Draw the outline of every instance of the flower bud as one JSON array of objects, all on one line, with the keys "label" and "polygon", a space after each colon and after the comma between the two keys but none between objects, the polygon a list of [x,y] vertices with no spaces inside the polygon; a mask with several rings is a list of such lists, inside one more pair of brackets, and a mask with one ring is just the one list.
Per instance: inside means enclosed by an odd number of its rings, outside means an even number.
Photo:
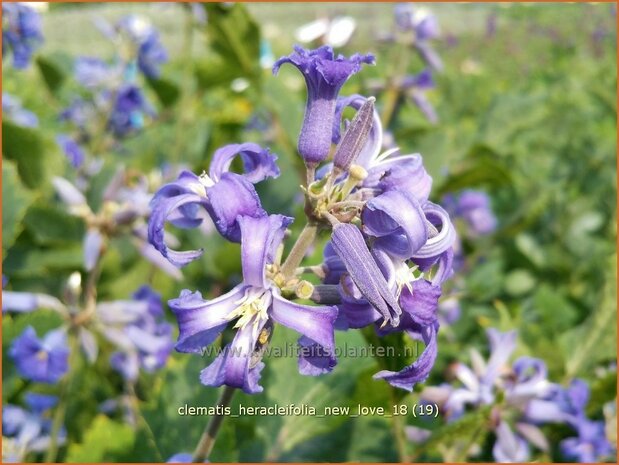
[{"label": "flower bud", "polygon": [[360,154],[366,143],[373,125],[374,109],[375,98],[370,96],[357,112],[337,147],[334,157],[334,166],[344,171],[347,171]]}]

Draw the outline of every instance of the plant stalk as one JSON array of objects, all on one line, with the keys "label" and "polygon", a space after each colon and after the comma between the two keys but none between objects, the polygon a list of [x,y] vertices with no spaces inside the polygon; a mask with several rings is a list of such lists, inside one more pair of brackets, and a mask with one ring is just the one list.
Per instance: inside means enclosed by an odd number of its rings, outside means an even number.
[{"label": "plant stalk", "polygon": [[[203,463],[209,456],[214,446],[216,439],[218,433],[224,418],[224,414],[213,416],[206,427],[196,448],[194,451],[192,459],[194,463]],[[229,406],[236,389],[226,385],[216,405],[220,405],[223,407]]]},{"label": "plant stalk", "polygon": [[307,251],[313,244],[316,238],[319,227],[317,223],[309,222],[305,226],[287,257],[280,270],[283,275],[288,279],[294,276],[295,271],[302,261]]}]

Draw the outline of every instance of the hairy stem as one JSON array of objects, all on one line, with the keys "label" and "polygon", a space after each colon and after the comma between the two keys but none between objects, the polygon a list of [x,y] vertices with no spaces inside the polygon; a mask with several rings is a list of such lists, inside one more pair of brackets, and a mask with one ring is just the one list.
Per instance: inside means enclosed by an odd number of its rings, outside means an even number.
[{"label": "hairy stem", "polygon": [[[193,453],[192,459],[194,463],[203,463],[209,456],[214,446],[216,439],[218,433],[224,418],[223,414],[213,416],[206,427],[197,446]],[[236,388],[228,386],[225,387],[219,399],[216,404],[225,407],[229,406]]]},{"label": "hairy stem", "polygon": [[280,270],[283,275],[287,278],[293,277],[297,267],[300,265],[307,251],[313,244],[316,238],[319,226],[315,223],[309,221],[305,226],[287,257]]}]

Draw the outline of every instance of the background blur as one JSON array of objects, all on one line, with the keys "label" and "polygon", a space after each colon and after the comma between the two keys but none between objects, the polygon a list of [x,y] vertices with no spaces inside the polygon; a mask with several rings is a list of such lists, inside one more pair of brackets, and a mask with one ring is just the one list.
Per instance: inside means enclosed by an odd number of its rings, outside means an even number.
[{"label": "background blur", "polygon": [[[535,356],[547,362],[550,380],[564,384],[576,377],[585,379],[593,390],[587,413],[614,424],[614,417],[604,417],[602,407],[616,399],[616,11],[613,4],[428,4],[438,20],[442,36],[432,43],[445,68],[434,75],[435,87],[422,94],[438,115],[438,122],[429,122],[411,97],[392,93],[397,77],[421,72],[426,66],[416,53],[395,39],[394,3],[351,3],[208,5],[204,22],[192,9],[176,4],[55,4],[41,12],[44,41],[26,71],[3,65],[3,91],[19,98],[24,108],[38,115],[38,127],[21,131],[3,117],[3,275],[8,278],[7,289],[59,295],[71,273],[82,268],[83,222],[69,215],[55,196],[50,180],[57,175],[72,177],[73,170],[54,139],[69,127],[57,117],[80,90],[73,75],[72,59],[83,55],[112,60],[116,48],[93,24],[98,17],[112,22],[131,12],[147,18],[158,30],[169,57],[158,78],[146,80],[144,90],[157,115],[104,154],[104,166],[95,178],[88,198],[94,203],[120,164],[144,173],[180,162],[197,173],[207,168],[212,151],[223,144],[252,141],[269,146],[278,155],[282,176],[258,187],[267,211],[299,216],[302,210],[295,201],[303,165],[295,149],[304,109],[305,87],[300,74],[284,66],[276,79],[270,72],[271,63],[300,42],[299,28],[315,20],[349,16],[356,28],[350,37],[342,31],[340,53],[373,52],[378,66],[368,67],[347,84],[342,93],[374,94],[394,141],[405,153],[420,152],[434,181],[432,200],[472,188],[488,193],[498,226],[492,233],[479,236],[462,231],[464,265],[452,284],[461,317],[441,328],[438,359],[427,386],[449,381],[449,367],[454,360],[468,362],[472,346],[487,355],[486,328],[518,329],[517,355]],[[122,390],[122,379],[104,363],[80,369],[72,385],[66,425],[70,439],[60,458],[76,461],[164,461],[174,453],[193,450],[207,418],[178,416],[177,409],[185,404],[212,406],[218,391],[199,385],[199,372],[208,361],[192,355],[174,353],[163,371],[142,376],[136,387],[144,422],[134,429],[123,423],[122,413],[103,415],[98,406]],[[211,461],[396,461],[397,455],[389,420],[376,417],[274,417],[226,419]],[[185,249],[205,246],[207,254],[184,269],[182,282],[155,270],[123,237],[114,242],[103,262],[99,297],[122,300],[147,281],[168,300],[187,287],[211,298],[233,287],[241,272],[238,246],[198,230],[179,234]],[[387,384],[370,379],[377,367],[373,359],[342,359],[333,374],[313,379],[297,375],[295,359],[269,359],[263,374],[264,393],[254,396],[237,394],[234,405],[308,404],[316,407],[346,405],[391,406]],[[53,312],[41,311],[27,315],[3,316],[3,403],[19,404],[28,383],[19,378],[7,353],[12,340],[29,324],[42,331],[59,325]],[[555,445],[567,435],[563,427],[550,425],[543,428],[553,447],[551,453],[535,453],[540,460],[562,459]],[[364,345],[361,335],[351,332],[337,334],[338,344]],[[440,446],[421,451],[416,460],[441,461]],[[480,446],[476,460],[493,460],[487,442],[477,437]],[[296,340],[290,331],[278,329],[279,342]],[[443,426],[439,417],[424,426],[437,431]],[[420,393],[415,392],[402,401],[413,404]],[[38,387],[39,392],[55,392],[53,387]],[[449,429],[447,441],[460,434]],[[308,44],[321,44],[320,36]]]}]

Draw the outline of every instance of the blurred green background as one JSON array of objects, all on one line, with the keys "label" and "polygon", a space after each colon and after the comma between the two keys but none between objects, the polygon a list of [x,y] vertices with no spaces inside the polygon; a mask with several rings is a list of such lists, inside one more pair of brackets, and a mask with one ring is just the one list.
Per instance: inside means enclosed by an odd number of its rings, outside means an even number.
[{"label": "blurred green background", "polygon": [[[600,416],[601,405],[616,398],[616,373],[604,371],[616,358],[616,15],[613,4],[439,4],[425,5],[437,15],[443,38],[434,45],[446,66],[429,95],[441,120],[435,125],[426,122],[416,107],[405,101],[389,126],[403,153],[420,152],[434,180],[432,200],[470,187],[489,193],[500,226],[493,235],[464,245],[469,265],[457,278],[462,318],[441,332],[439,358],[427,385],[443,383],[451,361],[461,360],[471,346],[487,353],[484,328],[519,329],[518,353],[545,359],[553,381],[566,382],[578,375],[593,386],[591,413]],[[55,4],[42,14],[45,40],[38,53],[48,65],[46,73],[36,64],[23,73],[3,66],[3,90],[22,98],[23,106],[39,115],[40,128],[24,139],[3,138],[3,152],[20,171],[21,178],[3,179],[3,206],[18,205],[14,218],[3,215],[3,270],[13,290],[59,293],[70,273],[82,268],[81,239],[85,225],[67,215],[53,194],[49,179],[54,175],[71,173],[53,139],[64,127],[56,117],[78,87],[71,75],[72,56],[113,57],[114,48],[93,25],[92,18],[102,17],[112,21],[130,12],[146,17],[159,29],[170,58],[158,80],[149,83],[147,93],[159,111],[158,119],[110,154],[89,198],[94,202],[119,163],[145,171],[166,163],[182,163],[198,173],[207,168],[212,151],[225,143],[251,141],[269,145],[278,156],[282,177],[258,187],[267,211],[301,216],[301,207],[294,203],[303,166],[295,151],[305,98],[303,79],[291,69],[283,68],[277,78],[259,64],[260,38],[268,42],[275,58],[289,53],[298,27],[319,17],[343,14],[354,17],[358,28],[341,53],[375,52],[378,66],[367,68],[344,87],[343,93],[367,93],[373,82],[386,80],[400,72],[402,47],[379,42],[376,37],[394,31],[393,3],[312,3],[209,5],[206,25],[187,28],[188,12],[178,4],[111,4]],[[73,441],[63,452],[65,459],[76,461],[163,461],[175,452],[192,450],[207,419],[177,415],[179,405],[213,405],[218,391],[199,385],[198,374],[208,360],[175,352],[164,371],[142,378],[137,388],[145,421],[134,431],[119,419],[98,413],[97,406],[120,390],[121,378],[102,362],[94,369],[81,369],[73,386],[66,424]],[[392,461],[398,458],[387,418],[244,417],[225,421],[211,459],[215,461]],[[125,298],[148,279],[167,300],[186,287],[212,297],[230,288],[240,278],[239,248],[214,235],[191,231],[182,235],[183,249],[205,246],[207,254],[184,270],[185,280],[178,283],[153,269],[121,238],[105,257],[99,295],[107,300]],[[332,375],[310,379],[296,374],[296,359],[269,359],[262,377],[263,395],[236,395],[235,404],[251,405],[290,404],[391,406],[387,384],[370,379],[378,369],[375,360],[343,358]],[[11,341],[29,323],[42,330],[57,325],[52,314],[44,311],[25,316],[3,316],[3,401],[17,402],[25,388],[5,354]],[[338,344],[364,345],[359,332],[337,333]],[[406,71],[413,74],[424,68],[422,62],[411,55]],[[439,461],[439,450],[430,448],[417,460]],[[292,332],[277,329],[276,342],[295,341]],[[551,441],[565,436],[560,427],[545,429]],[[247,127],[256,118],[268,121],[267,127]],[[490,16],[496,17],[496,33],[487,29]],[[419,396],[415,392],[401,401],[413,405]],[[492,461],[486,446],[478,458]],[[440,419],[429,426],[440,434]],[[318,254],[307,261],[318,263]]]}]

